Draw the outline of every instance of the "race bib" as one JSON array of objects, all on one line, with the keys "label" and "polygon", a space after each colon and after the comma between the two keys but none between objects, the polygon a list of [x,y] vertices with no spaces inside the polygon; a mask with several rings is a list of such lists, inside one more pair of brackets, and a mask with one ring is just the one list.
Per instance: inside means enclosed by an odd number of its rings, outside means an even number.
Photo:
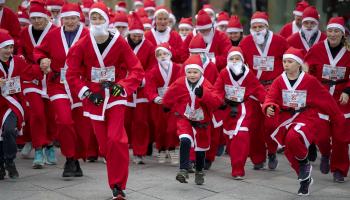
[{"label": "race bib", "polygon": [[306,106],[306,102],[307,92],[306,90],[282,90],[283,104],[285,106],[293,108],[302,108]]},{"label": "race bib", "polygon": [[225,85],[225,98],[230,100],[232,101],[239,102],[243,102],[245,93],[245,87],[235,86],[229,85]]},{"label": "race bib", "polygon": [[327,64],[323,65],[322,76],[322,78],[333,81],[341,80],[344,79],[346,71],[346,67],[334,67],[330,65],[325,65]]},{"label": "race bib", "polygon": [[95,83],[99,83],[107,81],[115,82],[115,67],[113,66],[109,66],[111,67],[98,68],[92,67],[91,76],[91,81]]},{"label": "race bib", "polygon": [[187,103],[186,109],[184,114],[189,120],[194,121],[199,121],[204,120],[204,113],[202,109],[200,108],[193,110]]},{"label": "race bib", "polygon": [[158,96],[163,97],[164,97],[165,92],[167,91],[168,87],[160,87],[156,90],[158,90]]},{"label": "race bib", "polygon": [[62,83],[62,84],[66,82],[66,73],[67,69],[63,68],[61,68],[60,73],[60,83]]},{"label": "race bib", "polygon": [[3,96],[7,96],[13,94],[21,92],[21,89],[20,78],[21,77],[17,76],[6,80],[5,84],[1,87],[1,91]]},{"label": "race bib", "polygon": [[274,69],[274,57],[272,56],[260,56],[254,55],[253,60],[253,69],[257,70],[266,71],[273,71]]}]

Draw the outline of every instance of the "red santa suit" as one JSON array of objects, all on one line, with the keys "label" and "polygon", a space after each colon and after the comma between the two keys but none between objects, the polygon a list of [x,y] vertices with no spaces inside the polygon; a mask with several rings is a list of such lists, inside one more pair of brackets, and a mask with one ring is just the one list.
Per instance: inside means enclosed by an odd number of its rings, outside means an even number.
[{"label": "red santa suit", "polygon": [[[349,168],[348,142],[350,141],[350,128],[349,124],[350,116],[350,104],[341,105],[339,101],[341,95],[346,88],[350,87],[349,75],[350,73],[350,52],[344,47],[341,48],[337,55],[333,58],[328,41],[329,40],[325,40],[317,44],[312,47],[305,57],[305,61],[309,67],[310,73],[316,77],[329,92],[337,102],[338,106],[346,118],[346,128],[340,141],[335,140],[333,131],[332,133],[329,120],[329,116],[325,113],[319,113],[319,117],[320,119],[318,125],[320,128],[317,134],[317,141],[316,141],[322,155],[330,157],[331,170],[332,172],[339,170],[343,176],[347,176]],[[330,137],[332,137],[332,145],[330,142]],[[336,76],[332,76],[335,72]]]},{"label": "red santa suit", "polygon": [[19,38],[21,29],[19,21],[17,15],[9,8],[5,6],[3,6],[3,7],[0,11],[0,28],[8,30],[10,34],[15,40],[16,42]]},{"label": "red santa suit", "polygon": [[[67,57],[67,81],[71,89],[78,94],[78,97],[83,100],[84,115],[92,119],[92,123],[100,148],[101,153],[106,157],[107,165],[108,179],[110,187],[114,188],[117,184],[120,189],[125,190],[128,174],[129,155],[128,148],[128,139],[124,127],[124,116],[125,106],[127,102],[126,96],[132,94],[140,84],[144,74],[141,64],[125,40],[120,36],[119,31],[113,34],[109,33],[110,41],[105,50],[101,53],[94,37],[91,32],[78,41],[70,50]],[[106,88],[102,90],[100,81],[107,79],[112,83],[121,85],[124,89],[124,95],[116,96],[110,95],[110,89]],[[104,97],[104,102],[100,105],[96,105],[86,98],[84,98],[84,92],[89,91],[100,94]],[[106,7],[103,3],[97,3],[92,6],[90,12],[97,12],[103,16],[108,24],[109,20],[107,16],[108,11]],[[121,66],[123,63],[126,67],[128,72],[128,77],[119,77],[118,74],[124,70]]]}]

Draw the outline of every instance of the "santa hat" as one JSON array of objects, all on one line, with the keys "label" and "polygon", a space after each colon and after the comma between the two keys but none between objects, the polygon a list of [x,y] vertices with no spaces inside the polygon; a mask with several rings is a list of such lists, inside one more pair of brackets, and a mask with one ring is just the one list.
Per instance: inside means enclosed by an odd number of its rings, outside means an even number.
[{"label": "santa hat", "polygon": [[48,18],[48,13],[44,6],[44,4],[38,3],[31,3],[29,13],[30,18],[33,17],[41,17]]},{"label": "santa hat", "polygon": [[21,11],[23,9],[27,9],[29,7],[30,3],[30,1],[28,0],[23,0],[20,5],[19,7],[21,7]]},{"label": "santa hat", "polygon": [[142,22],[139,16],[134,12],[130,15],[129,20],[129,29],[128,33],[130,34],[135,33],[139,33],[143,34],[144,32],[144,27]]},{"label": "santa hat", "polygon": [[74,3],[65,3],[62,8],[60,16],[61,17],[75,16],[80,17],[80,8],[78,4]]},{"label": "santa hat", "polygon": [[229,19],[228,27],[226,31],[226,32],[230,33],[235,32],[243,32],[243,27],[238,16],[234,15],[235,16],[231,16],[230,21]]},{"label": "santa hat", "polygon": [[155,52],[155,53],[159,50],[165,51],[166,52],[171,56],[172,56],[171,45],[170,47],[169,43],[161,43],[156,47]]},{"label": "santa hat", "polygon": [[203,75],[204,71],[204,70],[202,66],[202,61],[200,55],[191,55],[184,63],[185,68],[185,72],[186,72],[190,69],[195,69],[199,70]]},{"label": "santa hat", "polygon": [[254,13],[251,19],[250,24],[252,25],[254,23],[263,23],[267,25],[269,25],[268,22],[268,16],[266,12],[262,12],[258,11]]},{"label": "santa hat", "polygon": [[143,0],[134,0],[134,4],[133,2],[134,7],[138,6],[142,6],[145,4],[141,1]]},{"label": "santa hat", "polygon": [[228,25],[229,21],[230,18],[228,13],[223,11],[221,12],[217,15],[217,21],[216,25],[218,26],[223,25]]},{"label": "santa hat", "polygon": [[188,18],[181,18],[180,23],[179,21],[179,26],[177,27],[181,28],[184,28],[193,29],[192,18],[190,17]]},{"label": "santa hat", "polygon": [[200,34],[195,34],[197,35],[193,37],[189,45],[189,52],[192,53],[200,53],[207,52],[206,48],[206,44],[204,40],[202,35]]},{"label": "santa hat", "polygon": [[108,25],[109,23],[108,9],[107,6],[102,2],[97,2],[99,3],[94,3],[91,7],[91,8],[89,12],[89,18],[91,18],[91,14],[95,12],[101,15],[105,20]]},{"label": "santa hat", "polygon": [[13,38],[12,38],[7,30],[3,29],[0,28],[0,48],[6,47],[6,46],[10,45],[14,45],[14,41]]},{"label": "santa hat", "polygon": [[210,17],[207,12],[203,11],[205,10],[201,10],[198,12],[196,24],[196,29],[199,30],[207,29],[212,28],[213,24],[212,26],[212,21]]},{"label": "santa hat", "polygon": [[94,1],[92,0],[82,0],[82,4],[81,7],[82,11],[86,13],[87,12],[89,12],[91,7],[94,3]]},{"label": "santa hat", "polygon": [[17,14],[19,22],[24,23],[30,24],[29,18],[29,14],[26,12],[25,8],[24,8],[20,6],[18,6],[18,10]]},{"label": "santa hat", "polygon": [[170,13],[171,13],[169,9],[164,6],[158,6],[156,9],[155,13],[154,14],[155,17],[161,13],[164,13],[169,15],[170,17]]},{"label": "santa hat", "polygon": [[316,8],[317,7],[311,6],[310,6],[306,8],[303,13],[302,18],[302,22],[307,21],[313,21],[317,23],[318,25],[319,18],[319,14]]},{"label": "santa hat", "polygon": [[156,4],[154,0],[144,0],[144,8],[146,11],[149,10],[153,10],[153,12],[156,8]]},{"label": "santa hat", "polygon": [[227,60],[229,60],[229,58],[235,55],[239,55],[241,57],[242,61],[243,62],[244,62],[244,58],[242,49],[241,48],[237,46],[234,46],[230,48],[228,53]]},{"label": "santa hat", "polygon": [[128,17],[126,13],[124,12],[116,12],[114,17],[112,21],[113,21],[113,23],[114,27],[119,26],[124,27],[128,27]]},{"label": "santa hat", "polygon": [[300,65],[304,64],[304,60],[305,52],[303,49],[299,49],[292,47],[290,47],[283,55],[283,59],[291,58],[292,59],[299,63]]},{"label": "santa hat", "polygon": [[336,28],[340,29],[345,35],[345,21],[343,17],[332,17],[329,21],[327,25],[327,29],[332,28]]},{"label": "santa hat", "polygon": [[51,11],[54,10],[61,10],[64,3],[65,3],[64,0],[47,0],[46,3],[47,10]]},{"label": "santa hat", "polygon": [[215,16],[215,12],[211,4],[204,4],[202,8],[205,12],[208,12],[213,13],[211,14]]},{"label": "santa hat", "polygon": [[136,12],[140,18],[147,17],[148,17],[147,13],[146,12],[142,6],[141,8],[139,8]]},{"label": "santa hat", "polygon": [[152,21],[147,17],[143,17],[142,19],[141,17],[142,24],[143,22],[144,29],[151,29],[152,27]]},{"label": "santa hat", "polygon": [[298,16],[302,16],[303,12],[305,9],[306,8],[309,6],[308,2],[304,1],[300,1],[302,2],[298,2],[294,11],[293,12],[294,15]]},{"label": "santa hat", "polygon": [[115,6],[115,11],[124,12],[126,13],[127,11],[126,6],[127,8],[127,5],[125,1],[119,1]]}]

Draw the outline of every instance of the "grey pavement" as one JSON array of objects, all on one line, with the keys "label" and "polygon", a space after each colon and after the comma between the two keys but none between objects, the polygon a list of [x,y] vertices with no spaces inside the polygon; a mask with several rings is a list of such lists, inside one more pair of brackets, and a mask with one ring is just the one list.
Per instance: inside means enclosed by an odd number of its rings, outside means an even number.
[{"label": "grey pavement", "polygon": [[[279,155],[278,158],[280,162],[277,171],[262,170],[256,171],[252,169],[252,165],[249,159],[246,165],[246,176],[244,181],[237,181],[232,179],[230,174],[231,170],[229,157],[226,155],[218,158],[213,164],[211,171],[207,171],[205,178],[205,184],[201,186],[194,185],[194,174],[190,174],[190,179],[188,184],[183,184],[179,183],[174,179],[178,168],[169,164],[157,164],[155,157],[147,157],[145,165],[136,165],[130,162],[130,173],[126,191],[127,199],[134,200],[214,200],[248,200],[252,199],[267,200],[280,200],[309,199],[326,200],[330,199],[335,200],[350,200],[350,182],[348,181],[342,184],[332,182],[332,174],[324,175],[319,172],[319,159],[313,164],[314,168],[313,175],[314,179],[314,183],[311,187],[311,196],[301,198],[296,195],[299,184],[284,155]],[[71,179],[62,179],[61,175],[64,162],[64,158],[57,152],[59,159],[59,164],[55,166],[45,166],[45,168],[40,170],[35,170],[31,168],[32,160],[18,158],[16,162],[20,175],[20,179],[12,180],[7,178],[0,182],[0,200],[76,200],[80,199],[89,200],[102,200],[111,199],[111,192],[107,185],[106,166],[102,161],[95,163],[80,163],[84,173],[84,177]]]}]

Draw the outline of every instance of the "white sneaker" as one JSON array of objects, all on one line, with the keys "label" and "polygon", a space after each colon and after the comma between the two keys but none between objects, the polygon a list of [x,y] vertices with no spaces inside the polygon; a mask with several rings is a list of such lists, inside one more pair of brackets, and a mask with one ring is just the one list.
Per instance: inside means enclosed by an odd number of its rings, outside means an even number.
[{"label": "white sneaker", "polygon": [[141,156],[134,156],[133,158],[133,162],[138,165],[141,164],[145,164],[143,158],[145,157]]},{"label": "white sneaker", "polygon": [[31,142],[27,142],[27,144],[26,142],[20,153],[22,158],[27,158],[25,159],[29,158],[31,152],[33,148],[32,149],[32,144]]},{"label": "white sneaker", "polygon": [[158,163],[165,163],[166,161],[166,157],[167,155],[165,151],[160,151],[157,157]]},{"label": "white sneaker", "polygon": [[176,165],[179,163],[179,151],[175,150],[171,150],[173,151],[168,151],[168,157],[170,161],[171,164]]}]

